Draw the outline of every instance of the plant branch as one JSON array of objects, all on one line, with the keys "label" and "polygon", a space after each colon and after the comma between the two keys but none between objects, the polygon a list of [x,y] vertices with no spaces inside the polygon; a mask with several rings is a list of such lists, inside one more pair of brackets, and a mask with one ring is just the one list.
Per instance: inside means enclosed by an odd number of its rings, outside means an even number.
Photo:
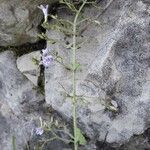
[{"label": "plant branch", "polygon": [[[105,13],[105,12],[110,6],[114,0],[110,0],[110,1],[102,11],[103,12],[101,12],[96,16],[94,20],[99,18],[101,15]],[[91,22],[89,23],[83,27],[84,28],[80,31],[79,35],[82,35],[85,30],[91,25]]]},{"label": "plant branch", "polygon": [[84,0],[82,4],[76,14],[74,19],[73,28],[73,44],[72,48],[73,52],[72,58],[73,70],[72,78],[73,82],[73,99],[72,97],[73,103],[73,121],[74,137],[74,150],[77,150],[78,148],[78,139],[77,135],[78,137],[77,132],[77,118],[76,114],[77,116],[76,111],[77,104],[76,91],[76,68],[75,70],[76,64],[76,39],[77,25],[77,21],[80,13],[85,5],[87,1],[88,0]]}]

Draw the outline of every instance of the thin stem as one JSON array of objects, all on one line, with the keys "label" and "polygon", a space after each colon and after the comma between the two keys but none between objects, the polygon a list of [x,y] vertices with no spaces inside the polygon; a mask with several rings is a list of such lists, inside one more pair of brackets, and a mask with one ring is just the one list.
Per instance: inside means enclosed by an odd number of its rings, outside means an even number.
[{"label": "thin stem", "polygon": [[43,150],[44,147],[46,143],[50,142],[57,139],[57,137],[52,137],[54,138],[51,138],[47,140],[45,140],[40,149]]},{"label": "thin stem", "polygon": [[60,22],[64,22],[69,24],[73,26],[73,23],[71,21],[62,19],[59,19]]},{"label": "thin stem", "polygon": [[13,150],[17,150],[16,145],[16,138],[13,134],[12,139]]},{"label": "thin stem", "polygon": [[51,132],[54,136],[54,137],[44,141],[44,142],[41,147],[41,150],[42,150],[46,143],[50,142],[54,140],[60,140],[67,143],[74,142],[71,140],[65,139],[58,136],[55,132],[51,130]]},{"label": "thin stem", "polygon": [[68,70],[71,70],[71,68],[70,68],[63,63],[59,62],[56,58],[55,61],[61,65]]},{"label": "thin stem", "polygon": [[90,20],[90,18],[86,18],[82,20],[77,23],[77,25],[78,25],[86,21]]},{"label": "thin stem", "polygon": [[72,139],[74,139],[73,135],[66,131],[62,130],[57,130],[58,132],[62,132],[66,134]]},{"label": "thin stem", "polygon": [[88,0],[84,0],[82,4],[76,14],[74,19],[73,28],[73,44],[72,48],[73,52],[72,58],[73,70],[72,78],[73,82],[73,99],[72,97],[73,103],[73,121],[74,137],[74,150],[77,150],[78,148],[78,144],[77,129],[77,118],[76,109],[77,105],[76,90],[76,68],[75,70],[76,66],[76,39],[77,25],[77,21],[80,13],[87,1]]},{"label": "thin stem", "polygon": [[51,131],[51,132],[54,136],[55,137],[60,140],[65,142],[69,142],[68,143],[72,141],[70,140],[59,137],[54,131]]},{"label": "thin stem", "polygon": [[75,75],[76,75],[75,72],[76,56],[76,22],[78,17],[77,14],[74,21],[73,30],[73,34],[74,32],[73,37],[73,49],[72,47],[73,51],[73,56],[72,60],[73,68],[73,122],[74,136],[74,150],[77,150],[78,149],[77,138],[77,133],[76,131],[77,127],[76,112],[76,82],[75,78],[76,80]]},{"label": "thin stem", "polygon": [[[98,19],[104,12],[105,14],[105,11],[110,7],[108,6],[112,6],[111,5],[114,0],[110,0],[110,1],[106,6],[103,10],[102,8],[102,12],[101,12],[97,15],[96,15],[95,19]],[[80,35],[90,26],[91,22],[87,24],[86,24],[80,32],[79,35]]]}]

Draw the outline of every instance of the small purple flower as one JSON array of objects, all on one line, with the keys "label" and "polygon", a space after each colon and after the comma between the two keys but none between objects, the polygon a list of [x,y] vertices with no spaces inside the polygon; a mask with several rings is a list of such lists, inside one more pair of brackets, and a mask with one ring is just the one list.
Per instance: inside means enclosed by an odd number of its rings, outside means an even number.
[{"label": "small purple flower", "polygon": [[46,56],[43,56],[42,59],[42,64],[46,67],[48,67],[53,61],[53,57],[50,55]]},{"label": "small purple flower", "polygon": [[43,128],[39,127],[35,129],[36,134],[38,135],[42,135],[44,132]]},{"label": "small purple flower", "polygon": [[48,14],[48,5],[45,6],[41,5],[37,7],[40,9],[41,9],[44,15],[44,22],[47,22]]}]

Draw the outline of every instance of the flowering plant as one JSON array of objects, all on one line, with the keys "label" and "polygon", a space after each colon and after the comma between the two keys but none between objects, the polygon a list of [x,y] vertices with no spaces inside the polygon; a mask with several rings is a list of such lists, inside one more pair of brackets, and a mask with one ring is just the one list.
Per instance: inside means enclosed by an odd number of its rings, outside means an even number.
[{"label": "flowering plant", "polygon": [[[74,150],[78,150],[79,145],[84,145],[86,144],[86,140],[82,132],[78,127],[77,122],[77,106],[78,98],[77,93],[76,74],[80,65],[77,61],[76,58],[76,52],[79,48],[82,45],[77,43],[77,38],[80,34],[82,31],[79,34],[79,29],[78,29],[83,22],[87,21],[91,21],[97,24],[99,24],[100,23],[96,20],[89,20],[89,18],[83,18],[83,15],[82,17],[81,13],[86,4],[93,4],[93,2],[88,2],[88,0],[83,0],[80,2],[76,1],[77,3],[76,2],[77,5],[70,0],[60,0],[60,3],[67,6],[68,9],[72,11],[74,16],[73,21],[61,19],[60,20],[58,16],[51,15],[51,18],[55,20],[56,22],[56,24],[52,24],[52,25],[47,23],[48,11],[48,6],[44,7],[43,5],[39,6],[39,7],[43,12],[45,19],[43,26],[45,29],[49,29],[58,31],[63,33],[67,36],[71,37],[72,41],[72,43],[68,45],[68,44],[65,45],[67,49],[71,49],[72,59],[70,64],[69,67],[67,67],[62,63],[62,58],[57,55],[59,54],[56,54],[56,59],[51,55],[47,54],[49,53],[49,50],[48,49],[42,50],[42,64],[46,67],[48,67],[54,60],[58,61],[58,58],[61,59],[59,62],[60,63],[70,71],[71,71],[72,75],[72,90],[71,94],[68,94],[72,100],[73,106],[72,112],[73,122],[73,135],[69,133],[69,137],[71,138],[70,142],[73,142],[74,146]],[[41,34],[40,38],[41,37],[44,38],[52,43],[59,42],[52,39],[49,39],[45,34]]]}]

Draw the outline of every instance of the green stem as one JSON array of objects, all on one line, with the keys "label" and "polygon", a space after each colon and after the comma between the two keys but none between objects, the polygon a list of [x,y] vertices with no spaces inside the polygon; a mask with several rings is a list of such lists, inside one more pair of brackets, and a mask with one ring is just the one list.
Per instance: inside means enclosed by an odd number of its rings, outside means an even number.
[{"label": "green stem", "polygon": [[73,122],[74,136],[74,150],[77,150],[78,149],[77,138],[77,131],[76,133],[77,126],[76,111],[76,79],[75,81],[76,77],[75,78],[76,74],[75,71],[76,57],[76,21],[77,17],[75,17],[73,28],[73,33],[74,31],[73,38],[73,59],[72,57],[73,63],[72,61],[73,67]]},{"label": "green stem", "polygon": [[17,150],[16,145],[16,138],[13,134],[12,140],[13,150]]},{"label": "green stem", "polygon": [[77,21],[80,13],[87,1],[88,0],[84,0],[82,5],[80,7],[76,14],[75,19],[74,17],[73,28],[73,48],[72,46],[73,53],[72,57],[73,71],[73,75],[72,73],[73,79],[73,99],[72,97],[73,101],[73,122],[74,138],[74,150],[78,150],[78,144],[77,129],[77,119],[76,108],[77,104],[76,91],[76,39],[77,25]]}]

